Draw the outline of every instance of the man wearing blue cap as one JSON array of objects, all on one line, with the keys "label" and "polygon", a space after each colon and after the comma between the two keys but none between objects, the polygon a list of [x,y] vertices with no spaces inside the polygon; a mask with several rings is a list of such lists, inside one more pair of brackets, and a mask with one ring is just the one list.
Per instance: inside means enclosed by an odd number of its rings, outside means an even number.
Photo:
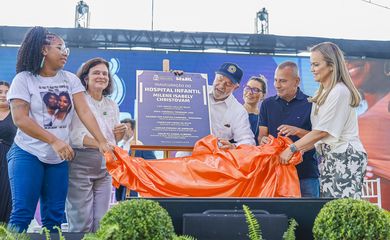
[{"label": "man wearing blue cap", "polygon": [[[233,63],[224,63],[216,72],[215,78],[213,82],[213,86],[210,86],[209,91],[210,117],[211,133],[219,139],[219,145],[221,149],[234,148],[242,144],[256,145],[253,132],[251,130],[247,111],[245,109],[237,100],[232,93],[238,88],[243,74],[242,69],[237,65]],[[176,153],[176,157],[190,156],[189,152],[180,151]]]},{"label": "man wearing blue cap", "polygon": [[224,63],[216,72],[216,73],[212,88],[209,94],[211,130],[213,135],[219,138],[220,148],[234,148],[239,145],[246,144],[255,145],[253,132],[251,131],[247,113],[243,106],[239,103],[232,93],[238,88],[243,74],[242,69],[237,65],[233,63]]}]

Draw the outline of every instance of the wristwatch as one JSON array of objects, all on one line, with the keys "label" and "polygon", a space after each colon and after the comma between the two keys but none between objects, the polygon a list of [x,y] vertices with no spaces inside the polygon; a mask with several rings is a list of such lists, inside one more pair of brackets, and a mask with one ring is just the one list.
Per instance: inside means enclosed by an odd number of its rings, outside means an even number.
[{"label": "wristwatch", "polygon": [[295,144],[290,144],[289,147],[291,152],[294,153],[298,151],[297,146],[296,148]]}]

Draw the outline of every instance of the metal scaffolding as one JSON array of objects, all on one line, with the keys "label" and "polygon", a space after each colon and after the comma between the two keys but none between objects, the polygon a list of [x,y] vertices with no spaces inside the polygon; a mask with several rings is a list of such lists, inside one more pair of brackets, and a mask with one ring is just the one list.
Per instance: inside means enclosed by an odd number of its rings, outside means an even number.
[{"label": "metal scaffolding", "polygon": [[[61,36],[70,47],[95,48],[120,48],[131,49],[140,47],[160,50],[161,49],[183,51],[204,51],[212,49],[218,49],[228,53],[269,54],[296,54],[307,51],[309,47],[321,42],[330,41],[339,45],[346,55],[351,56],[363,57],[384,58],[390,59],[390,41],[356,40],[336,39],[309,37],[293,37],[272,35],[252,34],[219,33],[207,32],[190,32],[156,31],[125,30],[109,29],[66,28],[65,28],[49,28],[49,30]],[[20,27],[0,26],[0,44],[5,45],[16,45],[20,44],[29,27]]]}]

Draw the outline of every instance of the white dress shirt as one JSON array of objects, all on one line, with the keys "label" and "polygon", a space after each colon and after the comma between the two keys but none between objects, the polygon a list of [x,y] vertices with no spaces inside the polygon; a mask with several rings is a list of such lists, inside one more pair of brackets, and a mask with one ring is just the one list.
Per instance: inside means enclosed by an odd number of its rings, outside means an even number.
[{"label": "white dress shirt", "polygon": [[209,92],[210,114],[211,130],[213,135],[220,138],[229,139],[227,140],[234,139],[236,146],[243,144],[255,145],[254,135],[251,130],[247,111],[245,109],[237,100],[232,94],[226,99],[222,101],[215,101],[213,96],[212,89]]}]

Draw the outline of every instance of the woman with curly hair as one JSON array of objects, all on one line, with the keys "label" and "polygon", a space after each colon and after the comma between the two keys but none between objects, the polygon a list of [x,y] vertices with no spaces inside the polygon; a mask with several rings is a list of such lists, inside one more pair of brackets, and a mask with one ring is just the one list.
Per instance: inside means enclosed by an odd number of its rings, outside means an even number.
[{"label": "woman with curly hair", "polygon": [[[97,140],[101,152],[112,151],[100,129],[85,99],[84,93],[85,89],[78,78],[72,73],[62,70],[69,55],[69,51],[62,38],[55,34],[48,32],[44,27],[34,27],[28,31],[20,47],[17,58],[16,75],[13,80],[8,94],[14,123],[18,128],[14,142],[7,155],[9,166],[8,166],[13,208],[11,214],[9,225],[20,232],[25,231],[33,218],[38,199],[40,199],[42,222],[43,226],[52,231],[54,226],[60,226],[64,215],[65,202],[68,185],[68,160],[74,159],[74,152],[69,143],[69,128],[71,117],[75,114],[74,109],[80,118]],[[51,126],[45,125],[45,115],[47,118],[47,108],[43,98],[47,92],[66,92],[72,97],[69,104],[74,107],[69,111],[69,116],[61,126]]]}]

